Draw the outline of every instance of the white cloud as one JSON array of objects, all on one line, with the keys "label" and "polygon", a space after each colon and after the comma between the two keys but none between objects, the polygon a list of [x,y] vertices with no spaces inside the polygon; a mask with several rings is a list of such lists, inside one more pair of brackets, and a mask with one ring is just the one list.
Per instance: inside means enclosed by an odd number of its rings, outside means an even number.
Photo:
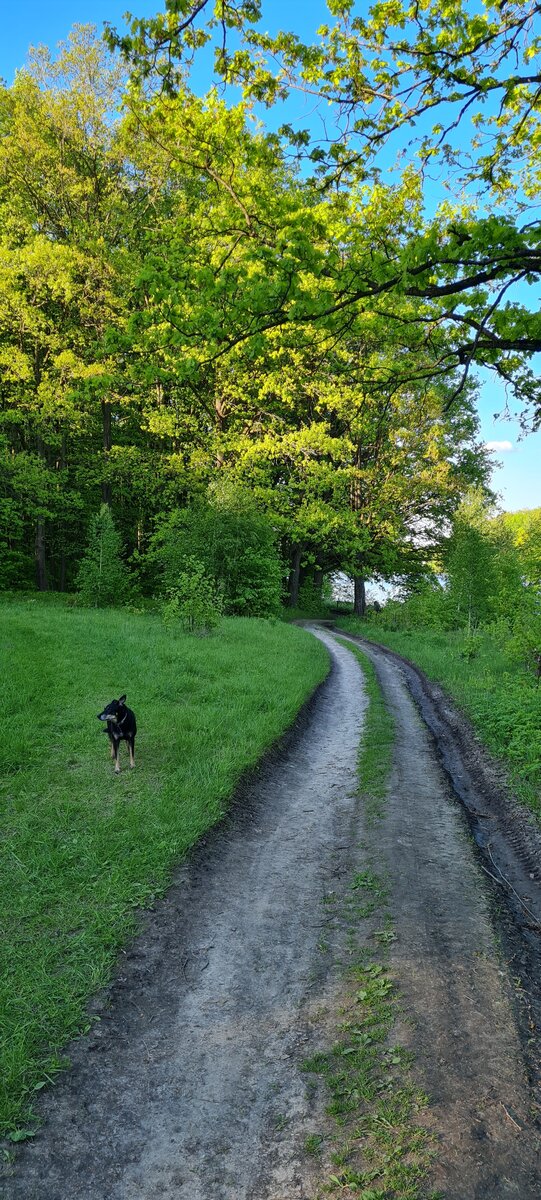
[{"label": "white cloud", "polygon": [[512,443],[509,441],[503,440],[505,441],[489,441],[485,443],[485,449],[499,453],[505,453],[512,452],[514,448]]}]

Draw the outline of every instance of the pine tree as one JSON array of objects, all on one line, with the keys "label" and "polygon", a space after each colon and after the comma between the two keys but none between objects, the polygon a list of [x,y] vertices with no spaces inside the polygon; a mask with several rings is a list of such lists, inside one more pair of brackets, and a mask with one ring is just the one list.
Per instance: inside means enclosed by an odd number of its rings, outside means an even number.
[{"label": "pine tree", "polygon": [[121,604],[128,598],[130,587],[129,571],[121,557],[121,538],[115,527],[109,507],[106,503],[101,505],[100,512],[93,517],[90,524],[88,545],[77,575],[77,588],[81,602],[86,605],[98,607]]}]

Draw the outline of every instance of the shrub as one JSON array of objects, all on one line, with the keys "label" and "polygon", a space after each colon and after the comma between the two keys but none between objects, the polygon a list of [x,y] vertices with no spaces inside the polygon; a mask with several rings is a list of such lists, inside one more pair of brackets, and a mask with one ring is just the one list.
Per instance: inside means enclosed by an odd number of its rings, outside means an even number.
[{"label": "shrub", "polygon": [[266,617],[276,614],[280,606],[282,579],[282,566],[276,546],[275,534],[267,518],[255,510],[247,498],[228,496],[190,509],[173,511],[158,521],[149,556],[161,576],[159,586],[166,595],[177,588],[180,576],[186,573],[188,563],[195,560],[203,567],[207,577],[215,581],[223,599],[224,612],[233,615]]},{"label": "shrub", "polygon": [[478,656],[483,644],[483,639],[480,634],[466,630],[463,637],[460,653],[462,657],[470,661]]},{"label": "shrub", "polygon": [[186,560],[186,569],[180,573],[176,586],[168,589],[167,596],[162,609],[163,618],[168,625],[178,621],[186,632],[196,634],[207,633],[218,626],[222,615],[223,607],[222,598],[213,580],[207,575],[204,565],[192,557]]}]

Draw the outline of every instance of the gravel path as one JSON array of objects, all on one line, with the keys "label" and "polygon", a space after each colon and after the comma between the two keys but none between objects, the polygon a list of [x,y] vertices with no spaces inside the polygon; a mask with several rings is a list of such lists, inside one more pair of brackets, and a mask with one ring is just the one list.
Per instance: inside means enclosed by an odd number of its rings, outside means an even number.
[{"label": "gravel path", "polygon": [[300,1068],[303,1060],[331,1039],[342,997],[340,929],[327,949],[321,948],[325,894],[346,888],[363,859],[358,846],[367,844],[389,875],[396,933],[392,961],[403,998],[399,1035],[416,1053],[416,1076],[432,1098],[428,1119],[441,1145],[433,1183],[447,1200],[540,1200],[541,1188],[537,1137],[520,1033],[521,1011],[502,953],[490,884],[433,740],[410,695],[404,668],[385,653],[371,649],[397,728],[396,762],[384,817],[367,831],[356,796],[356,757],[366,699],[359,664],[327,631],[317,630],[333,657],[333,669],[298,730],[250,782],[226,826],[212,833],[179,873],[167,896],[147,918],[102,1006],[100,1023],[71,1049],[72,1069],[42,1099],[43,1128],[33,1142],[23,1145],[3,1174],[3,1200],[295,1200],[312,1200],[318,1189],[317,1164],[303,1149],[304,1140],[324,1124],[323,1098]]}]

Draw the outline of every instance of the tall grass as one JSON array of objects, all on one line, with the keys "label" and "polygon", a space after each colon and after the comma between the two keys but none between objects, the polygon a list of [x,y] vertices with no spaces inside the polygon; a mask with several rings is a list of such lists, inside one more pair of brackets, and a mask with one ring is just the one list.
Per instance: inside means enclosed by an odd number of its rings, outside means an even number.
[{"label": "tall grass", "polygon": [[[80,611],[57,603],[5,602],[0,609],[0,640],[4,665],[1,702],[0,779],[0,914],[3,955],[0,989],[1,1050],[0,1073],[0,1128],[18,1137],[31,1112],[32,1096],[59,1069],[64,1043],[85,1026],[85,1001],[108,979],[119,947],[134,927],[134,908],[147,904],[166,887],[174,865],[225,811],[238,779],[283,732],[329,667],[323,646],[296,627],[261,620],[227,619],[217,635],[199,640],[165,628],[159,617],[117,611]],[[114,775],[103,727],[96,718],[104,703],[124,692],[137,715],[136,769],[130,772],[125,747],[121,746],[121,776]]]},{"label": "tall grass", "polygon": [[392,631],[385,629],[381,621],[362,622],[354,618],[340,618],[338,624],[344,629],[385,645],[419,665],[431,679],[439,682],[469,718],[483,743],[506,764],[515,791],[541,821],[541,689],[518,655],[514,655],[497,631],[481,630],[475,635],[475,654],[468,658],[472,639],[459,632],[424,629]]}]

